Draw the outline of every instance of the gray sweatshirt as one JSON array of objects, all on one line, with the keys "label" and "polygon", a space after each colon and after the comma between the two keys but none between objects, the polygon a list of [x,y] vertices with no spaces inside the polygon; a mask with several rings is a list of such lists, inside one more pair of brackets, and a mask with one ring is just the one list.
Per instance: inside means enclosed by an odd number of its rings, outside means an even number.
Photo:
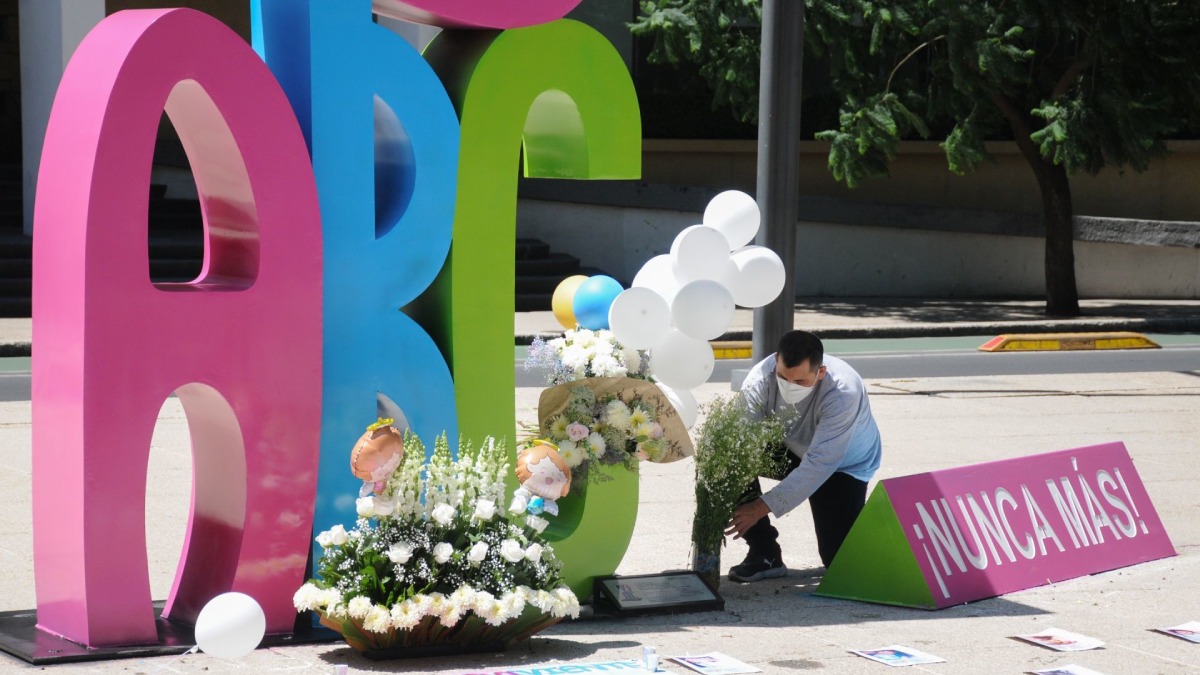
[{"label": "gray sweatshirt", "polygon": [[856,371],[841,359],[825,354],[826,376],[815,385],[816,391],[793,407],[779,397],[776,372],[776,356],[772,354],[755,366],[744,381],[741,392],[748,416],[756,420],[787,408],[795,408],[797,416],[786,433],[785,442],[790,452],[804,461],[762,498],[773,514],[782,516],[806,500],[835,472],[843,472],[863,481],[869,481],[881,463],[881,443],[879,432],[872,415],[864,383]]}]

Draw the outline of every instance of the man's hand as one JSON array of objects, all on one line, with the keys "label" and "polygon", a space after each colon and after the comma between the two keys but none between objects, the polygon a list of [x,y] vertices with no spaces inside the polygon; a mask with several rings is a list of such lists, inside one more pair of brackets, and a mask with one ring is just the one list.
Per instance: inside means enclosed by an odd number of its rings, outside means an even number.
[{"label": "man's hand", "polygon": [[742,505],[736,508],[724,533],[728,536],[732,534],[734,539],[739,539],[760,519],[770,513],[770,509],[760,497],[751,502]]}]

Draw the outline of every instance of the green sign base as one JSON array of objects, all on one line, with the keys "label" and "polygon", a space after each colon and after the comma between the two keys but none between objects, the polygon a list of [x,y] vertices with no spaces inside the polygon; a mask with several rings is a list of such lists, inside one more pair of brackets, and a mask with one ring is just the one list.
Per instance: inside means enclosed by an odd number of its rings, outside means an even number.
[{"label": "green sign base", "polygon": [[908,542],[884,485],[879,484],[873,491],[814,595],[933,610],[937,608]]}]

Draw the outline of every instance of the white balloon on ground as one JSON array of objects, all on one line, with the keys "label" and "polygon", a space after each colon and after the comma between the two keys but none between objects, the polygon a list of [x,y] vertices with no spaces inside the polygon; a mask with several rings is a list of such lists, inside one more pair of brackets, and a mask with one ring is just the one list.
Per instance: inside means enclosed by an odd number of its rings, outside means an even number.
[{"label": "white balloon on ground", "polygon": [[675,390],[658,381],[657,385],[679,415],[684,426],[690,429],[698,419],[698,406],[694,396],[689,390]]},{"label": "white balloon on ground", "polygon": [[667,335],[671,322],[671,310],[669,305],[658,293],[646,287],[634,287],[622,291],[614,300],[609,310],[609,329],[622,345],[636,349],[651,349]]},{"label": "white balloon on ground", "polygon": [[670,257],[675,277],[681,286],[689,282],[701,279],[715,279],[719,277],[730,257],[730,251],[726,237],[713,228],[702,225],[692,225],[681,231],[674,240],[671,249]]},{"label": "white balloon on ground", "polygon": [[634,277],[630,287],[648,288],[658,294],[669,304],[681,286],[675,277],[670,256],[665,254],[655,256],[646,262]]},{"label": "white balloon on ground", "polygon": [[768,248],[760,246],[748,246],[733,252],[731,258],[738,268],[738,273],[730,289],[735,303],[739,306],[751,308],[763,306],[775,299],[783,289],[785,281],[785,269],[782,261],[776,253]]},{"label": "white balloon on ground", "polygon": [[730,190],[719,193],[711,200],[705,209],[702,221],[704,225],[714,228],[725,236],[728,242],[729,250],[734,250],[751,242],[759,230],[761,219],[760,209],[752,197],[742,191]]},{"label": "white balloon on ground", "polygon": [[732,294],[725,286],[715,280],[701,279],[685,284],[675,296],[671,304],[670,315],[675,327],[689,337],[702,340],[716,339],[726,332],[734,316],[735,307]]},{"label": "white balloon on ground", "polygon": [[676,390],[688,390],[707,382],[715,367],[715,358],[711,346],[707,341],[689,337],[676,328],[672,328],[666,337],[652,350],[650,367],[651,373],[657,380]]},{"label": "white balloon on ground", "polygon": [[204,652],[220,658],[238,659],[252,652],[262,641],[266,629],[265,615],[257,601],[244,593],[230,592],[216,596],[205,605],[197,617],[194,634],[197,646]]}]

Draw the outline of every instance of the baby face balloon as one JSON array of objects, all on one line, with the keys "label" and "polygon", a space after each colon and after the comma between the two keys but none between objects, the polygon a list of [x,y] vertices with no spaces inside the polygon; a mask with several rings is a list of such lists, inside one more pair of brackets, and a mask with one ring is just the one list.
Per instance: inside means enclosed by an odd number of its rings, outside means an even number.
[{"label": "baby face balloon", "polygon": [[374,483],[373,492],[382,493],[387,478],[399,465],[403,458],[403,438],[399,430],[390,425],[393,420],[381,420],[368,427],[366,432],[358,439],[351,453],[351,468],[353,475],[367,483]]},{"label": "baby face balloon", "polygon": [[566,496],[570,490],[571,475],[569,467],[552,445],[541,443],[522,450],[518,456],[516,468],[516,476],[525,490],[546,500],[554,500]]}]

